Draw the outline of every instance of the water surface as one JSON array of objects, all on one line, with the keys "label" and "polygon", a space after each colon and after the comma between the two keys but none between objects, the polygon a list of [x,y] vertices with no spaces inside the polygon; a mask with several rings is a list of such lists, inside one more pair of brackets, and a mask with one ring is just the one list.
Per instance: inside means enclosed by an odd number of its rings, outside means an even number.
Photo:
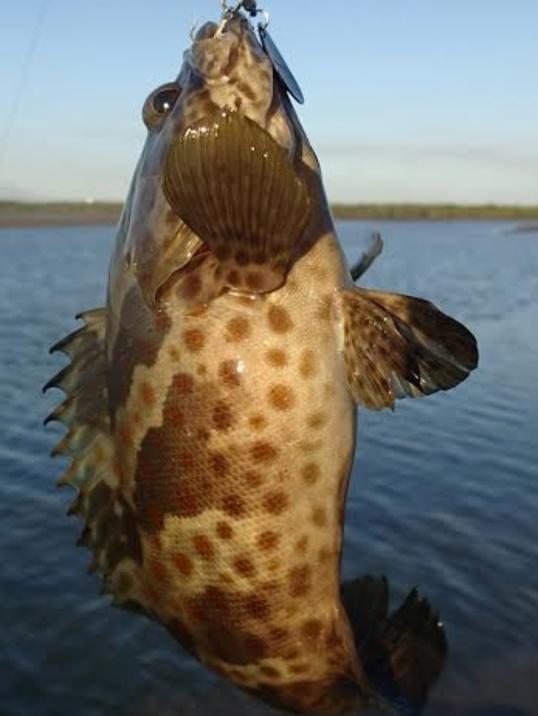
[{"label": "water surface", "polygon": [[[339,225],[348,255],[358,255],[371,228],[381,229],[387,245],[383,256],[363,279],[366,286],[426,296],[467,325],[477,336],[481,352],[481,367],[468,381],[450,393],[400,403],[395,413],[360,413],[359,442],[348,503],[344,570],[349,578],[370,571],[388,574],[396,603],[416,583],[441,611],[450,642],[450,662],[430,701],[429,716],[537,716],[538,705],[538,233],[513,233],[511,224],[479,222],[399,223],[375,224],[352,222]],[[159,625],[109,607],[106,598],[98,597],[98,579],[86,574],[89,553],[73,548],[80,524],[64,515],[71,496],[53,488],[62,466],[46,457],[61,431],[58,427],[42,428],[41,420],[57,402],[59,395],[40,396],[40,388],[61,365],[61,357],[47,355],[48,346],[77,326],[72,316],[80,310],[102,305],[113,229],[107,227],[0,230],[0,342],[2,435],[0,445],[0,715],[4,716],[217,716],[242,712],[248,716],[265,716],[276,713],[250,700],[188,659]]]}]

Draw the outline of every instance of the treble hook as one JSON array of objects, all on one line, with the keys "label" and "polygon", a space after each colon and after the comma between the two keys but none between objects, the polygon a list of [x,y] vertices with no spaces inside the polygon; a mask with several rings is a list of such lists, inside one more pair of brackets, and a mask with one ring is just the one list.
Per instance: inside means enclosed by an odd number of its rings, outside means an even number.
[{"label": "treble hook", "polygon": [[233,6],[229,6],[227,0],[221,0],[222,18],[218,28],[215,34],[216,37],[221,37],[225,29],[228,22],[242,10],[249,14],[253,19],[258,15],[263,15],[264,19],[264,23],[259,23],[259,28],[262,33],[269,25],[269,12],[257,7],[257,0],[240,0]]},{"label": "treble hook", "polygon": [[221,0],[221,4],[224,15],[237,13],[241,9],[243,9],[253,17],[255,17],[258,13],[257,4],[257,0],[240,0],[233,9],[228,6],[227,0]]}]

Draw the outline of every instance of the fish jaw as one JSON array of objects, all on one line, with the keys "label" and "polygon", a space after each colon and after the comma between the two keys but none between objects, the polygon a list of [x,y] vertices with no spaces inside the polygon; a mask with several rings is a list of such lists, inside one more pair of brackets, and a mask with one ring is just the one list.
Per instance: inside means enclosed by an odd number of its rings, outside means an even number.
[{"label": "fish jaw", "polygon": [[267,118],[274,96],[273,68],[250,24],[245,18],[237,16],[219,27],[214,23],[206,23],[197,34],[190,49],[185,55],[185,62],[180,76],[184,89],[184,95],[190,107],[177,110],[184,116],[180,126],[183,130],[211,112],[207,108],[225,109],[240,112],[263,127],[267,125]]}]

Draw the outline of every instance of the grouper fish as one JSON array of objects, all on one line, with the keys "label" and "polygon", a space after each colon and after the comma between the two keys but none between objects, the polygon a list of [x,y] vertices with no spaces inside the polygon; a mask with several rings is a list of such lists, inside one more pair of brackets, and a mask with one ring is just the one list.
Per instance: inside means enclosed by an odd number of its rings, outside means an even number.
[{"label": "grouper fish", "polygon": [[422,299],[356,287],[339,243],[323,186],[318,161],[292,106],[293,79],[267,33],[257,34],[245,10],[256,11],[253,2],[225,10],[220,23],[207,22],[193,35],[178,78],[152,92],[142,110],[148,133],[120,221],[110,266],[106,306],[79,314],[85,325],[52,347],[67,354],[71,363],[48,383],[68,395],[47,419],[64,422],[68,431],[52,453],[70,456],[72,462],[60,482],[78,489],[71,511],[85,522],[79,543],[92,549],[92,562],[114,604],[143,613],[162,624],[191,656],[238,687],[282,710],[308,714],[337,714],[374,706],[417,713],[444,663],[446,647],[443,629],[429,604],[414,589],[396,612],[389,615],[386,578],[366,575],[342,586],[340,574],[345,499],[355,448],[357,404],[375,410],[393,407],[397,398],[423,396],[458,385],[477,364],[476,341],[464,327]]}]

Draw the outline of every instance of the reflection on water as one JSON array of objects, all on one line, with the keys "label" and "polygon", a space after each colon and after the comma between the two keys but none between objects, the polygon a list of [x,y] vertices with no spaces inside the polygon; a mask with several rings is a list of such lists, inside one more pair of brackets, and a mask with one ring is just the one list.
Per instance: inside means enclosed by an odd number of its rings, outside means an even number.
[{"label": "reflection on water", "polygon": [[[363,279],[367,286],[426,296],[463,322],[477,335],[481,351],[481,368],[454,392],[400,405],[394,414],[360,412],[359,442],[348,506],[344,569],[346,578],[370,571],[389,574],[395,604],[416,583],[439,609],[448,628],[450,663],[432,697],[428,711],[431,716],[533,716],[538,713],[538,479],[536,435],[538,420],[538,242],[535,233],[513,233],[511,225],[490,223],[393,223],[372,227],[360,221],[340,226],[346,250],[352,258],[362,250],[369,228],[381,228],[386,242],[385,254]],[[40,397],[39,388],[59,366],[59,358],[46,356],[48,347],[71,328],[76,311],[102,304],[112,228],[4,230],[0,232],[0,359],[3,370],[0,394],[3,427],[0,448],[0,595],[0,711],[1,715],[76,716],[199,716],[243,713],[258,716],[275,712],[249,700],[184,657],[162,628],[141,618],[111,608],[97,595],[98,580],[85,574],[89,554],[73,547],[79,525],[63,515],[70,497],[53,489],[61,467],[45,456],[61,429],[42,429],[41,420],[55,404],[57,396]]]}]

